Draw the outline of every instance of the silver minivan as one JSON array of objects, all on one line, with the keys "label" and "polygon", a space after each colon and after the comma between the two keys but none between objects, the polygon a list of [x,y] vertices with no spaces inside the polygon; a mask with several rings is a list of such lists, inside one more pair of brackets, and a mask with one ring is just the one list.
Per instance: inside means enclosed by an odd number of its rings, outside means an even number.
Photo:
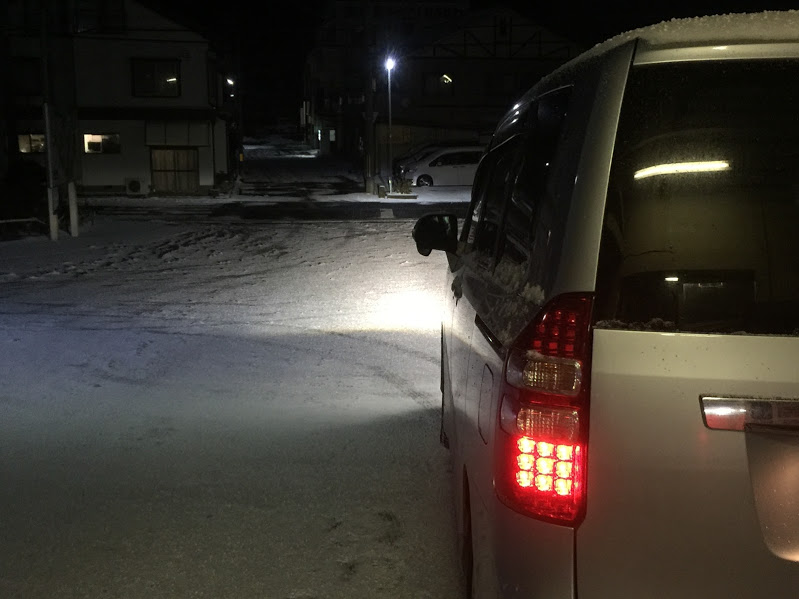
[{"label": "silver minivan", "polygon": [[799,596],[799,13],[768,13],[675,21],[621,35],[589,51],[536,84],[501,120],[476,173],[468,215],[461,226],[452,214],[430,214],[417,221],[413,235],[421,254],[444,250],[449,264],[441,339],[442,443],[449,447],[454,467],[458,538],[470,597],[571,599],[666,598],[790,598]]}]

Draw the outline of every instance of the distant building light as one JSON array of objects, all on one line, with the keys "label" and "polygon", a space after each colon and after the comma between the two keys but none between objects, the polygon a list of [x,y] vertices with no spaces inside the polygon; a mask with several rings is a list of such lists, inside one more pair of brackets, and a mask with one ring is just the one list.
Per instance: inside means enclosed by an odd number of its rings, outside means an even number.
[{"label": "distant building light", "polygon": [[46,139],[44,134],[23,134],[18,136],[18,148],[21,153],[44,153],[46,148]]},{"label": "distant building light", "polygon": [[177,82],[177,78],[175,77],[170,77],[172,78],[167,78],[166,81],[172,83]]},{"label": "distant building light", "polygon": [[443,74],[440,79],[442,83],[446,84],[450,84],[454,81],[453,80],[449,75],[445,74]]},{"label": "distant building light", "polygon": [[664,278],[666,282],[679,282],[679,277],[677,276],[668,276]]},{"label": "distant building light", "polygon": [[231,98],[235,97],[235,96],[232,92],[230,95]]},{"label": "distant building light", "polygon": [[228,85],[233,86],[234,84],[234,80],[230,78],[227,78],[226,80]]},{"label": "distant building light", "polygon": [[120,138],[120,134],[84,134],[84,154],[97,154],[101,153],[112,154],[117,154],[121,152]]}]

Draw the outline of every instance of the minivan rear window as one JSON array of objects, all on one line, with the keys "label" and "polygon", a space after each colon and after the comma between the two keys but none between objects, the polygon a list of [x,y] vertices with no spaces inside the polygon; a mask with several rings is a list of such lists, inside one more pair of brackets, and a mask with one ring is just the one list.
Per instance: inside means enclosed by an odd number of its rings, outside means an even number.
[{"label": "minivan rear window", "polygon": [[609,182],[597,276],[595,317],[598,327],[646,330],[667,330],[718,333],[799,335],[799,60],[733,60],[641,65],[632,70],[625,93]]}]

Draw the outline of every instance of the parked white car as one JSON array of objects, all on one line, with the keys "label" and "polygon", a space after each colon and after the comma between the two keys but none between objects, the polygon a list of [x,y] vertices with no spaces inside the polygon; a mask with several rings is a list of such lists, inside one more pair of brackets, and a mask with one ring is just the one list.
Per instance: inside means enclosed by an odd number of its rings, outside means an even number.
[{"label": "parked white car", "polygon": [[617,599],[621,598],[746,599],[799,597],[799,81],[799,12],[792,11],[671,21],[614,38],[544,78],[513,106],[497,127],[476,175],[469,210],[460,230],[453,214],[431,214],[420,219],[413,232],[420,253],[445,250],[449,269],[441,341],[442,441],[452,452],[459,541],[470,598]]},{"label": "parked white car", "polygon": [[424,156],[417,161],[407,164],[403,170],[402,176],[411,180],[414,185],[421,186],[468,186],[472,185],[477,167],[485,149],[481,146],[462,146],[456,147],[439,148]]},{"label": "parked white car", "polygon": [[427,156],[438,150],[453,147],[471,146],[476,144],[476,140],[451,140],[443,141],[428,142],[415,146],[405,153],[394,159],[393,172],[401,176],[406,172],[409,164],[417,163]]}]

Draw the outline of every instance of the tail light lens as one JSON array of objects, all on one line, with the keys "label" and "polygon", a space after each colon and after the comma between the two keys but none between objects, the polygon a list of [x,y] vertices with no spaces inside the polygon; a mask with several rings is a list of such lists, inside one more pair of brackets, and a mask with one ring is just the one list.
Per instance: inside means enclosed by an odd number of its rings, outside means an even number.
[{"label": "tail light lens", "polygon": [[505,364],[505,382],[495,447],[496,471],[495,487],[501,501],[516,511],[530,516],[563,524],[575,525],[583,515],[585,506],[587,423],[591,343],[590,330],[593,296],[589,294],[562,294],[546,304],[512,346]]}]

